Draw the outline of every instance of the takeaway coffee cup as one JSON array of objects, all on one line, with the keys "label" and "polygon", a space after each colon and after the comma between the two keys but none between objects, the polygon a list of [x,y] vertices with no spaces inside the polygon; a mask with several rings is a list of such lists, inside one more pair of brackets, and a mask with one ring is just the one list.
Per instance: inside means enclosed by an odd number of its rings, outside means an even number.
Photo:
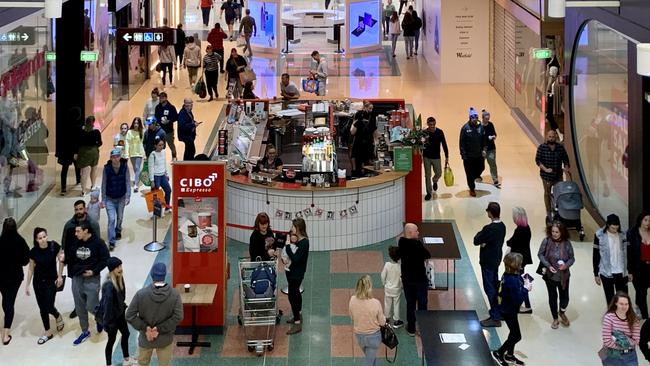
[{"label": "takeaway coffee cup", "polygon": [[191,285],[189,284],[185,284],[184,287],[184,291],[187,293],[189,293],[191,288]]}]

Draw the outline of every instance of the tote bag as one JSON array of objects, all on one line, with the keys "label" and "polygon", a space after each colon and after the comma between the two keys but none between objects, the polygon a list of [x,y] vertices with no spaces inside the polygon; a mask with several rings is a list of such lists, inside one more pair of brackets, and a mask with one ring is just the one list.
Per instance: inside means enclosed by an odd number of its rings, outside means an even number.
[{"label": "tote bag", "polygon": [[446,187],[450,187],[454,185],[454,176],[453,172],[448,163],[445,164],[444,173],[444,180]]}]

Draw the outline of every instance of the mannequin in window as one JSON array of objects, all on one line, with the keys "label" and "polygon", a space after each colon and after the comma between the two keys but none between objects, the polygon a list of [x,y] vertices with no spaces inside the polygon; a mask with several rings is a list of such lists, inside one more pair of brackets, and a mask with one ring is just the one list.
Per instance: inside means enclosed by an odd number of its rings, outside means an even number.
[{"label": "mannequin in window", "polygon": [[549,129],[557,131],[561,141],[564,137],[560,134],[559,127],[555,119],[555,114],[559,112],[559,108],[556,104],[560,103],[559,96],[559,84],[557,79],[559,71],[559,68],[556,66],[550,66],[548,69],[548,80],[546,90],[547,101],[546,108],[546,118],[549,124]]}]

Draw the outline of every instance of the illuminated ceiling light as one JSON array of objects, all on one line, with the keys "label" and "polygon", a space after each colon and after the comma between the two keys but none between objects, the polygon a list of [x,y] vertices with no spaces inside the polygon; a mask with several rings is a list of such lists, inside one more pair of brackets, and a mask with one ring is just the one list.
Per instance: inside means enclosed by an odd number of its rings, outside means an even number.
[{"label": "illuminated ceiling light", "polygon": [[566,8],[573,7],[620,7],[620,1],[607,1],[603,0],[597,1],[577,1],[555,0],[548,0],[548,16],[552,18],[564,18],[566,13]]},{"label": "illuminated ceiling light", "polygon": [[45,17],[48,18],[61,18],[62,14],[62,8],[63,0],[45,0],[44,5],[45,13]]}]

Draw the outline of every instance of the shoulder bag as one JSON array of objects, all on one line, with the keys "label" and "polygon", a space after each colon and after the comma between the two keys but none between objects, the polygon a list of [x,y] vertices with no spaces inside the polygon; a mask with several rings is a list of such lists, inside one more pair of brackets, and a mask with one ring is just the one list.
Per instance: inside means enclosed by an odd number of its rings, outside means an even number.
[{"label": "shoulder bag", "polygon": [[[545,276],[547,270],[546,268],[541,261],[540,261],[537,268],[536,273],[540,275],[541,276]],[[546,257],[547,256],[549,251],[548,238],[545,238],[543,243],[546,247],[545,248],[544,256]]]},{"label": "shoulder bag", "polygon": [[[390,363],[394,363],[396,359],[397,355],[397,347],[399,343],[398,339],[393,330],[388,324],[380,327],[382,342],[386,347],[386,360]],[[391,361],[388,357],[388,349],[394,349],[395,353]]]}]

